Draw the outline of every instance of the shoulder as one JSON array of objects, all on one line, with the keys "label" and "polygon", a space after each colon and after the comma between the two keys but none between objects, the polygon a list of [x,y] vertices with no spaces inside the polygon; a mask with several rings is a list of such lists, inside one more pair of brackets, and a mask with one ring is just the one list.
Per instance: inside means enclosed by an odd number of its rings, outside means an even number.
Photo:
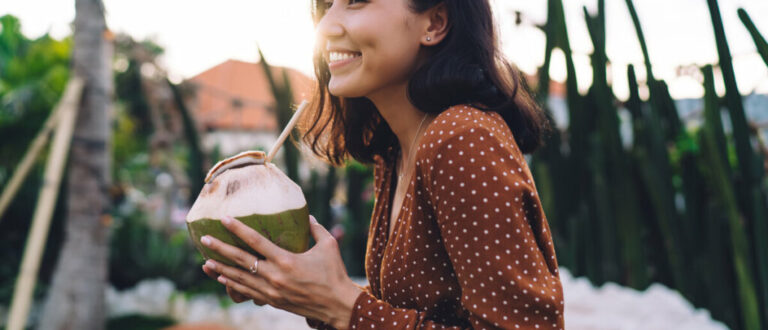
[{"label": "shoulder", "polygon": [[435,198],[434,203],[439,199],[446,201],[444,193],[460,195],[469,201],[479,197],[484,202],[488,197],[481,192],[492,188],[492,194],[535,191],[532,178],[525,159],[503,118],[498,113],[485,111],[464,105],[448,109],[431,122],[420,141],[416,162],[417,177],[426,189],[427,193]]},{"label": "shoulder", "polygon": [[387,169],[387,163],[381,155],[374,155],[373,171],[374,179],[374,188],[378,194],[378,191],[382,185]]},{"label": "shoulder", "polygon": [[501,147],[514,153],[517,147],[514,137],[502,117],[497,112],[484,111],[468,105],[456,105],[440,113],[429,125],[420,141],[418,152],[418,158],[424,159],[435,158],[438,154],[456,150],[472,151],[490,147]]}]

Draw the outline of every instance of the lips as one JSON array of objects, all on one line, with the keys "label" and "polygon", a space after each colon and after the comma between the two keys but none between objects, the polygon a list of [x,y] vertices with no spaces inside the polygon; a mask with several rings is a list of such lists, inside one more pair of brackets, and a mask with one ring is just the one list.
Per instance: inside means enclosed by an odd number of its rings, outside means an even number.
[{"label": "lips", "polygon": [[326,53],[326,60],[328,64],[329,70],[336,71],[348,64],[356,62],[362,57],[362,53],[360,52],[350,50],[341,48],[333,48],[329,47]]},{"label": "lips", "polygon": [[329,65],[336,62],[341,62],[356,58],[362,56],[362,52],[355,51],[347,48],[339,47],[333,47],[329,45],[326,48],[325,58]]},{"label": "lips", "polygon": [[328,55],[328,62],[330,63],[347,60],[353,58],[361,56],[362,54],[358,52],[342,51],[331,51]]}]

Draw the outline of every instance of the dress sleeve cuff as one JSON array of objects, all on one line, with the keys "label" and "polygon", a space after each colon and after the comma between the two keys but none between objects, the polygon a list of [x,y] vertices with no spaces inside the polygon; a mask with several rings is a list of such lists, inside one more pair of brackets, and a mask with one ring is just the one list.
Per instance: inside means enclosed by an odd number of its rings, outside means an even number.
[{"label": "dress sleeve cuff", "polygon": [[384,301],[378,299],[374,296],[367,292],[362,292],[358,297],[353,308],[352,314],[348,328],[352,330],[368,329],[397,328],[401,328],[413,322],[415,316],[407,310],[395,308]]},{"label": "dress sleeve cuff", "polygon": [[336,330],[333,327],[321,321],[314,319],[310,318],[306,318],[306,322],[309,327],[314,329],[325,330],[332,330],[330,329]]},{"label": "dress sleeve cuff", "polygon": [[[353,308],[352,314],[347,329],[358,329],[363,321],[367,323],[374,319],[370,317],[371,313],[364,312],[371,308],[375,303],[377,301],[375,297],[370,294],[365,288],[361,287],[362,290],[356,299]],[[331,329],[336,330],[335,328],[328,324],[318,320],[310,318],[306,318],[306,322],[309,327],[322,330]]]},{"label": "dress sleeve cuff", "polygon": [[367,325],[374,321],[374,315],[371,311],[378,300],[366,291],[362,291],[357,298],[354,305],[348,329],[365,329],[364,325]]}]

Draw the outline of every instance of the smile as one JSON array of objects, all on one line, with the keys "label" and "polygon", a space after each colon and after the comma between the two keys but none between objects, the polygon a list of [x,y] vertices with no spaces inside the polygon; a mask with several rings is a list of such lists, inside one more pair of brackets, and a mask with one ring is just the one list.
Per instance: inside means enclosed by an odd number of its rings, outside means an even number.
[{"label": "smile", "polygon": [[362,54],[357,52],[338,52],[334,51],[329,53],[328,60],[329,70],[334,70],[342,67],[354,62],[358,61],[362,56]]}]

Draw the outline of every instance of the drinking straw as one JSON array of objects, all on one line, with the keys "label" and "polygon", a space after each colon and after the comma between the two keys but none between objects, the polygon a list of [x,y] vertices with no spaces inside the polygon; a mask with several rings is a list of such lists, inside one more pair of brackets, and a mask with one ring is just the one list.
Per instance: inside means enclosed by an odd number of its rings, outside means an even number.
[{"label": "drinking straw", "polygon": [[280,135],[277,141],[273,146],[269,152],[266,158],[265,163],[271,162],[271,161],[284,142],[287,137],[291,132],[301,114],[308,105],[309,103],[304,99]]}]

